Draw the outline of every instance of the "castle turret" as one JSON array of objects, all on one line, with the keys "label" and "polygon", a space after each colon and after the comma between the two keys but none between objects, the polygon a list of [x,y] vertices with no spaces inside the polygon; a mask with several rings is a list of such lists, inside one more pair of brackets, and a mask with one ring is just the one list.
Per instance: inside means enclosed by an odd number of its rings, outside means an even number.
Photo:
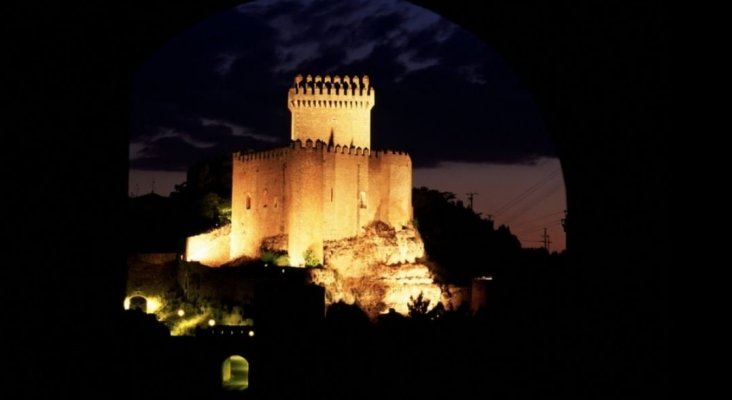
[{"label": "castle turret", "polygon": [[307,75],[304,79],[302,75],[297,75],[294,80],[294,85],[290,88],[288,96],[288,107],[292,114],[291,131],[291,139],[305,141],[309,139],[314,142],[319,140],[332,145],[351,146],[365,148],[371,148],[370,139],[370,113],[375,101],[375,91],[369,84],[368,76],[345,77],[325,75],[324,77]]}]

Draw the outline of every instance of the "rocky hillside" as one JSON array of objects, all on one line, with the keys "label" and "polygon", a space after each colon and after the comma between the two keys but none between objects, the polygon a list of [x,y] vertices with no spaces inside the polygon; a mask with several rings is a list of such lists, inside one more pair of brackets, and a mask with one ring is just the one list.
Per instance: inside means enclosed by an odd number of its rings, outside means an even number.
[{"label": "rocky hillside", "polygon": [[434,305],[442,300],[442,291],[438,285],[434,283],[433,275],[423,261],[425,255],[423,243],[417,231],[411,227],[397,230],[381,221],[368,226],[360,236],[325,243],[324,250],[325,268],[311,270],[312,281],[325,287],[327,303],[342,301],[356,304],[373,317],[392,308],[405,315],[408,311],[407,305],[412,297],[416,298],[420,293]]}]

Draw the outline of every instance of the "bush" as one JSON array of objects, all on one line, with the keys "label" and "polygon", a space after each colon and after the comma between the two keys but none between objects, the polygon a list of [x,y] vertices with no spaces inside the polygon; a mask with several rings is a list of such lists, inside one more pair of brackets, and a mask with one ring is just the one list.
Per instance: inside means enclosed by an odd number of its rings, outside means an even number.
[{"label": "bush", "polygon": [[413,318],[422,318],[426,317],[429,309],[430,300],[428,298],[427,300],[423,299],[423,294],[421,291],[417,298],[410,297],[410,303],[408,303],[409,316]]},{"label": "bush", "polygon": [[314,267],[320,265],[320,263],[314,252],[310,249],[309,249],[305,251],[304,255],[305,265],[308,267]]},{"label": "bush", "polygon": [[286,251],[264,251],[261,257],[261,261],[266,264],[272,264],[276,266],[289,266],[289,257]]}]

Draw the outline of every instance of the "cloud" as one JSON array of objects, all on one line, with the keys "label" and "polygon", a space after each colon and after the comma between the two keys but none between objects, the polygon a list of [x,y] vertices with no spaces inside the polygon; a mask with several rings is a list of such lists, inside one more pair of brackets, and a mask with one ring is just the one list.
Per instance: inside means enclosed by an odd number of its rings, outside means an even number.
[{"label": "cloud", "polygon": [[131,142],[130,147],[130,167],[135,169],[150,170],[184,171],[191,165],[200,161],[227,156],[235,151],[254,150],[261,150],[276,146],[285,144],[285,140],[280,140],[254,133],[246,127],[222,121],[202,119],[199,128],[209,132],[204,135],[210,141],[200,141],[190,134],[181,132],[168,128],[158,128],[158,134]]},{"label": "cloud", "polygon": [[[229,152],[243,148],[264,149],[289,141],[290,117],[286,105],[286,95],[295,73],[369,75],[378,97],[372,116],[372,143],[374,147],[410,151],[416,167],[434,165],[442,161],[464,161],[486,163],[530,163],[542,156],[554,156],[554,150],[529,95],[498,54],[472,35],[434,14],[409,3],[383,0],[321,1],[256,1],[216,15],[192,27],[172,40],[142,67],[136,80],[130,151],[131,163],[137,167],[179,169],[205,157]],[[170,131],[161,134],[161,127]]]},{"label": "cloud", "polygon": [[228,128],[230,131],[232,136],[237,136],[248,137],[260,141],[269,143],[273,143],[278,141],[278,139],[268,136],[256,133],[252,129],[225,121],[219,120],[202,118],[200,123],[204,126],[222,126]]},{"label": "cloud", "polygon": [[171,138],[176,137],[180,139],[194,147],[199,149],[208,148],[216,146],[216,142],[210,140],[208,141],[204,141],[198,140],[189,134],[179,132],[172,128],[159,128],[157,134],[153,136],[148,139],[148,143],[158,141],[164,138]]},{"label": "cloud", "polygon": [[234,62],[237,60],[238,56],[234,54],[219,54],[218,57],[219,62],[216,68],[216,72],[222,75],[226,75],[229,73]]}]

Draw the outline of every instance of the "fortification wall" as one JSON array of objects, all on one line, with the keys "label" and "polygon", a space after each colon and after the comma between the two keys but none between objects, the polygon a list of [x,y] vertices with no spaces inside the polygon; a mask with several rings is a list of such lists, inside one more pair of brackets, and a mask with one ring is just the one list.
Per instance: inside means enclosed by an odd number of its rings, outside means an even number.
[{"label": "fortification wall", "polygon": [[232,203],[232,227],[230,241],[230,259],[242,256],[259,257],[260,244],[264,238],[284,234],[287,228],[287,211],[288,199],[287,176],[288,160],[290,151],[287,147],[269,151],[247,154],[235,154],[233,162]]},{"label": "fortification wall", "polygon": [[124,304],[125,309],[129,309],[131,298],[139,296],[146,299],[148,313],[161,313],[167,301],[166,296],[176,292],[177,285],[176,274],[177,256],[171,253],[157,253],[155,254],[139,254],[128,257],[128,263],[126,290]]},{"label": "fortification wall", "polygon": [[288,107],[291,112],[291,139],[304,141],[309,139],[315,141],[319,140],[329,144],[332,136],[332,144],[370,148],[370,112],[375,103],[375,91],[369,85],[368,77],[328,76],[307,76],[304,80],[302,75],[298,75],[288,94]]},{"label": "fortification wall", "polygon": [[408,154],[397,152],[386,152],[379,154],[378,160],[381,165],[380,171],[381,173],[376,179],[383,184],[381,203],[383,212],[381,216],[382,221],[386,222],[397,229],[410,224],[413,218],[412,199],[412,168],[411,159]]},{"label": "fortification wall", "polygon": [[332,178],[323,182],[330,197],[325,200],[330,206],[330,212],[324,214],[324,240],[333,240],[357,235],[361,226],[363,210],[359,208],[361,199],[361,192],[363,192],[363,198],[368,200],[368,185],[363,183],[368,179],[368,155],[362,149],[337,146],[324,149],[323,156],[326,168],[333,168]]},{"label": "fortification wall", "polygon": [[207,266],[213,267],[217,267],[225,263],[230,260],[230,242],[231,224],[202,234],[186,238],[185,260],[190,261],[196,261]]},{"label": "fortification wall", "polygon": [[397,229],[410,224],[412,217],[411,190],[412,186],[411,159],[407,153],[388,151],[378,151],[370,159],[370,184],[374,189],[374,193],[377,209],[373,218],[387,223]]},{"label": "fortification wall", "polygon": [[254,290],[254,281],[251,277],[247,277],[239,268],[222,268],[215,271],[193,263],[179,265],[176,278],[178,283],[183,290],[186,300],[195,303],[201,303],[209,305],[214,305],[222,299],[227,299],[245,303],[249,302],[253,296]]},{"label": "fortification wall", "polygon": [[287,176],[288,200],[288,251],[290,262],[293,266],[304,266],[306,261],[306,253],[310,252],[317,262],[323,262],[323,208],[324,164],[322,155],[323,147],[321,142],[314,145],[311,141],[307,141],[304,147],[301,142],[294,142],[288,159]]},{"label": "fortification wall", "polygon": [[[127,295],[140,295],[144,296],[155,295],[166,292],[175,285],[175,267],[177,260],[174,253],[152,253],[150,254],[138,254],[128,257],[128,262]],[[160,259],[166,260],[160,263]]]},{"label": "fortification wall", "polygon": [[348,146],[328,146],[323,141],[296,140],[288,147],[264,152],[235,155],[233,165],[231,259],[241,256],[258,257],[262,240],[270,236],[287,235],[287,247],[292,265],[304,265],[307,251],[319,262],[323,261],[323,240],[336,240],[359,235],[364,227],[376,220],[382,220],[398,229],[409,224],[412,218],[411,195],[411,160],[406,153],[389,151],[371,152],[367,149]]}]

